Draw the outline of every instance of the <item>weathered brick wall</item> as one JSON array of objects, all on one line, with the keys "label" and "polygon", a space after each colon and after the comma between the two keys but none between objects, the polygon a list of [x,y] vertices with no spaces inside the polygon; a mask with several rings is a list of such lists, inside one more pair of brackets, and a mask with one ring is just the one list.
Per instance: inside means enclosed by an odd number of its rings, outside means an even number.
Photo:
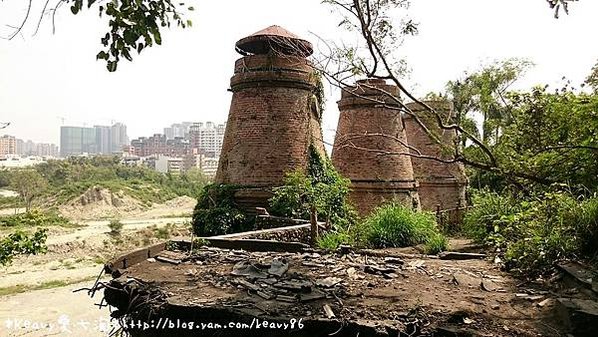
[{"label": "weathered brick wall", "polygon": [[[286,173],[298,168],[306,170],[308,159],[308,150],[310,143],[314,143],[319,150],[324,153],[321,128],[313,93],[316,79],[311,66],[305,58],[293,56],[251,55],[239,59],[235,65],[235,74],[231,79],[231,89],[233,94],[215,183],[267,188],[281,185]],[[262,192],[251,206],[267,207]],[[251,190],[243,192],[245,200],[251,200]]]},{"label": "weathered brick wall", "polygon": [[[434,211],[439,209],[443,210],[466,206],[465,190],[467,182],[463,165],[459,163],[448,164],[433,160],[413,157],[412,162],[415,178],[420,183],[419,193],[422,209]],[[446,159],[452,156],[443,152],[441,146],[432,140],[420,125],[410,116],[404,113],[403,117],[406,128],[407,136],[410,145],[425,155]],[[430,130],[436,134],[444,143],[452,146],[457,136],[456,131],[441,130],[431,113],[417,103],[408,103],[407,107],[415,113],[426,126]],[[452,104],[448,102],[426,101],[425,103],[434,108],[446,120],[453,112]]]},{"label": "weathered brick wall", "polygon": [[383,92],[387,92],[395,97],[399,97],[397,86],[387,85],[383,80],[359,80],[356,86],[347,88],[343,91],[341,99],[338,103],[340,114],[332,156],[333,164],[343,176],[350,179],[352,183],[351,199],[360,213],[365,215],[385,200],[397,199],[409,207],[419,207],[417,192],[417,184],[414,179],[412,164],[407,153],[407,139],[398,104]]}]

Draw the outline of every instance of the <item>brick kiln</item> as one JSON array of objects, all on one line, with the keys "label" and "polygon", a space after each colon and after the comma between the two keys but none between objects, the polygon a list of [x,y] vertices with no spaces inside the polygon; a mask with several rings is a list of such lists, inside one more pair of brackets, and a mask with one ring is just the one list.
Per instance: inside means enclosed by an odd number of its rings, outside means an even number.
[{"label": "brick kiln", "polygon": [[[463,163],[453,163],[449,164],[434,160],[412,157],[412,163],[415,177],[419,184],[419,196],[421,201],[422,209],[431,211],[438,210],[448,210],[467,206],[465,193],[467,182]],[[425,155],[447,158],[452,155],[443,154],[441,146],[432,140],[411,116],[403,114],[409,144]],[[431,115],[424,107],[417,103],[410,103],[406,106],[417,115],[422,122],[433,132],[439,135],[441,140],[444,144],[454,144],[457,137],[457,131],[441,130]],[[425,103],[435,109],[445,120],[453,114],[453,107],[451,102],[427,101]]]},{"label": "brick kiln", "polygon": [[314,94],[316,89],[317,78],[311,63],[307,58],[313,51],[311,43],[298,37],[279,26],[272,26],[239,40],[236,44],[236,50],[244,56],[236,61],[230,88],[233,94],[215,183],[240,186],[235,195],[236,202],[248,211],[257,207],[265,207],[272,187],[281,185],[286,173],[298,168],[307,169],[309,147],[311,143],[323,154],[324,150],[317,99]]},{"label": "brick kiln", "polygon": [[397,200],[409,207],[419,208],[418,186],[415,180],[410,155],[396,155],[408,152],[407,139],[398,104],[386,92],[395,97],[399,97],[399,88],[393,85],[386,84],[384,80],[369,79],[356,82],[356,86],[345,87],[338,105],[340,113],[332,156],[333,164],[343,176],[350,179],[352,184],[350,197],[360,214],[366,214],[386,200]]}]

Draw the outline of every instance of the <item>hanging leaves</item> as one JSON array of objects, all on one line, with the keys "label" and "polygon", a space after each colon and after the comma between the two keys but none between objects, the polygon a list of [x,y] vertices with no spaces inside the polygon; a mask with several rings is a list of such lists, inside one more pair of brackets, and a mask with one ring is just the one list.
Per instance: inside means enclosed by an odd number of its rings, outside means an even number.
[{"label": "hanging leaves", "polygon": [[[154,43],[161,46],[162,42],[161,28],[170,27],[172,23],[176,23],[177,27],[185,28],[193,26],[191,20],[185,19],[178,8],[185,8],[185,3],[174,3],[170,0],[114,0],[98,7],[100,17],[109,16],[108,27],[108,32],[99,40],[105,49],[100,51],[96,56],[96,60],[105,60],[108,71],[112,72],[116,71],[118,62],[123,58],[129,61],[134,60],[130,52],[135,51],[139,54],[145,47],[151,47]],[[76,15],[80,12],[84,4],[84,0],[70,0],[72,13]],[[91,7],[98,0],[87,0],[87,8]],[[194,7],[188,7],[187,11],[193,11]]]}]

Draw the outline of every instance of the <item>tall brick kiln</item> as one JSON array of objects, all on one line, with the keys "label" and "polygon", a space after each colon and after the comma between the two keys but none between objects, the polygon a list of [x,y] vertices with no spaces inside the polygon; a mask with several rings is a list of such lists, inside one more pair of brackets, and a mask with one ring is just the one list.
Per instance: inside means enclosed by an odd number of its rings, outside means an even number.
[{"label": "tall brick kiln", "polygon": [[266,207],[271,187],[282,185],[286,173],[298,168],[307,169],[309,145],[313,144],[323,154],[324,150],[317,100],[314,95],[317,78],[310,62],[306,58],[314,52],[311,43],[298,37],[279,26],[272,26],[239,40],[236,44],[236,50],[244,56],[235,62],[234,74],[229,85],[233,93],[218,169],[215,179],[215,183],[236,185],[240,187],[235,196],[237,203],[248,210],[258,207]]},{"label": "tall brick kiln", "polygon": [[[396,200],[409,207],[419,208],[418,185],[414,178],[412,164],[408,155],[396,155],[408,152],[407,139],[398,104],[383,92],[387,92],[399,98],[399,90],[396,86],[387,84],[382,80],[369,79],[357,81],[356,85],[344,88],[338,105],[340,113],[332,156],[332,162],[340,173],[351,180],[351,192],[350,197],[360,214],[364,215],[385,201]],[[377,102],[387,102],[382,104]]]},{"label": "tall brick kiln", "polygon": [[[466,198],[465,194],[467,183],[464,167],[462,163],[443,163],[435,160],[412,157],[413,168],[416,179],[419,183],[419,193],[422,209],[431,211],[455,209],[466,206]],[[450,155],[443,154],[441,146],[434,142],[416,121],[410,116],[404,113],[403,118],[407,133],[409,144],[425,155],[434,156],[447,159]],[[440,136],[442,143],[453,145],[456,140],[456,131],[441,130],[436,121],[432,119],[432,115],[421,105],[417,103],[408,103],[407,107],[414,112],[426,127]],[[452,102],[426,101],[425,103],[435,109],[445,120],[454,113]]]}]

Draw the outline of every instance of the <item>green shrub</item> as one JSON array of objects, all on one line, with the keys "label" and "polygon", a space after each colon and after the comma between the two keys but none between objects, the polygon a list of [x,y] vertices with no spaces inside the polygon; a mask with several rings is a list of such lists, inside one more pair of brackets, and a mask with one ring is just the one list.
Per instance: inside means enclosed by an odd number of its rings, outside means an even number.
[{"label": "green shrub", "polygon": [[394,203],[390,203],[377,208],[364,222],[362,233],[363,237],[362,241],[368,245],[376,248],[395,247],[404,247],[422,244],[429,244],[430,251],[437,252],[446,249],[446,240],[437,227],[435,216],[431,213],[421,212],[416,212],[399,204]]},{"label": "green shrub", "polygon": [[354,237],[350,233],[333,231],[326,233],[318,238],[317,242],[317,246],[322,249],[335,250],[341,245],[346,244],[354,245],[355,243]]},{"label": "green shrub", "polygon": [[598,197],[596,196],[582,202],[580,206],[580,210],[578,214],[578,236],[581,240],[580,247],[581,245],[581,253],[585,256],[587,256],[592,259],[598,259]]},{"label": "green shrub", "polygon": [[33,254],[43,253],[46,252],[47,248],[45,244],[47,237],[47,229],[38,229],[33,235],[29,235],[21,231],[17,231],[0,240],[0,265],[8,265],[16,255]]},{"label": "green shrub", "polygon": [[334,168],[331,162],[327,157],[323,157],[312,144],[309,148],[309,161],[306,174],[300,169],[287,173],[283,186],[274,189],[274,196],[269,200],[271,213],[275,215],[303,219],[310,219],[312,205],[315,209],[319,221],[329,221],[335,229],[345,230],[356,222],[357,214],[348,201],[350,181],[342,177]]},{"label": "green shrub", "polygon": [[472,202],[475,207],[470,210],[465,214],[463,226],[463,231],[478,243],[485,243],[492,244],[494,240],[499,240],[501,239],[492,234],[497,233],[500,229],[506,227],[506,224],[510,223],[512,216],[517,210],[516,203],[512,198],[503,196],[496,193],[484,190],[473,194],[472,198]]},{"label": "green shrub", "polygon": [[108,227],[109,227],[111,231],[110,233],[114,235],[118,235],[120,234],[122,229],[124,226],[122,222],[116,219],[109,221]]},{"label": "green shrub", "polygon": [[598,237],[598,198],[594,197],[583,201],[578,200],[568,193],[543,193],[530,198],[517,201],[509,196],[503,196],[486,191],[481,191],[474,198],[474,207],[465,217],[465,232],[477,241],[498,248],[499,252],[504,252],[505,263],[508,268],[531,274],[541,273],[557,261],[570,258],[596,258],[598,249],[596,244]]},{"label": "green shrub", "polygon": [[33,209],[27,212],[6,216],[0,218],[0,226],[11,227],[30,227],[53,226],[71,227],[74,226],[68,219],[53,211],[42,211]]},{"label": "green shrub", "polygon": [[428,240],[425,245],[425,253],[434,255],[446,250],[448,243],[446,236],[440,233],[438,233],[430,236]]},{"label": "green shrub", "polygon": [[210,236],[234,233],[253,229],[255,221],[255,219],[246,215],[239,210],[234,200],[234,194],[238,186],[230,185],[218,185],[212,184],[206,186],[203,191],[193,212],[192,223],[193,229],[196,235],[201,236]]}]

